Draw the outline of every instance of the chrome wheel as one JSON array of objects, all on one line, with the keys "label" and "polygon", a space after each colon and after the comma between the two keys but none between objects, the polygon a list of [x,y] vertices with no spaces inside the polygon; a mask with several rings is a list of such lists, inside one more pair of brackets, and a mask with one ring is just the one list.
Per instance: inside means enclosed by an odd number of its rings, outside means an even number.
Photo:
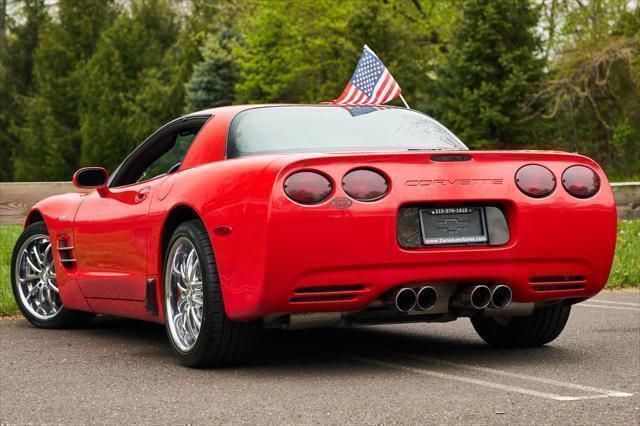
[{"label": "chrome wheel", "polygon": [[180,237],[173,244],[170,249],[164,277],[165,293],[165,311],[167,324],[173,341],[180,351],[185,352],[189,351],[196,343],[199,335],[203,316],[203,283],[200,262],[195,247],[187,237]]},{"label": "chrome wheel", "polygon": [[35,234],[26,239],[19,250],[14,273],[18,291],[23,306],[35,317],[42,320],[47,320],[53,318],[61,311],[63,306],[60,298],[56,280],[56,276],[50,239],[47,235]]}]

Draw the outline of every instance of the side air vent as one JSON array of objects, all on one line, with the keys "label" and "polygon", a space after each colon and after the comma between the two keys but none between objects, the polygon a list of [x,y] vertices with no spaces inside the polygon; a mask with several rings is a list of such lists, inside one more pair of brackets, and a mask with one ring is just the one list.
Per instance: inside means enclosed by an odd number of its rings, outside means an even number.
[{"label": "side air vent", "polygon": [[356,300],[359,296],[368,292],[368,290],[365,286],[356,284],[357,285],[339,285],[317,286],[302,287],[295,290],[293,295],[289,299],[290,304],[291,303],[329,302],[348,301]]},{"label": "side air vent", "polygon": [[74,251],[74,247],[69,244],[66,237],[62,236],[58,240],[57,248],[60,258],[61,263],[68,268],[75,266],[76,260]]},{"label": "side air vent", "polygon": [[570,290],[579,290],[584,288],[587,280],[582,276],[541,276],[539,277],[533,277],[529,280],[529,284],[533,287],[534,291],[540,292]]}]

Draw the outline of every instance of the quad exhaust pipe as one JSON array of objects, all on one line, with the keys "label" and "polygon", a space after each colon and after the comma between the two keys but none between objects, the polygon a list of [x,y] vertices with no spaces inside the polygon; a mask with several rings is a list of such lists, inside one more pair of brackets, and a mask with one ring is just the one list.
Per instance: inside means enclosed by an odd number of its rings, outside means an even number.
[{"label": "quad exhaust pipe", "polygon": [[485,309],[491,302],[491,290],[488,286],[482,285],[477,285],[473,286],[469,286],[464,288],[458,293],[456,302],[464,308],[470,309]]},{"label": "quad exhaust pipe", "polygon": [[454,303],[459,307],[470,309],[475,309],[479,310],[487,308],[502,309],[508,306],[512,300],[512,294],[511,290],[508,286],[500,284],[490,287],[483,285],[468,286],[464,288],[458,293]]},{"label": "quad exhaust pipe", "polygon": [[508,286],[504,285],[496,285],[491,288],[491,301],[490,306],[491,308],[500,309],[507,307],[511,303],[512,299],[512,291]]},{"label": "quad exhaust pipe", "polygon": [[438,292],[433,286],[425,286],[417,289],[406,287],[400,288],[394,291],[392,295],[393,306],[399,311],[405,313],[414,310],[426,311],[434,307],[438,299]]},{"label": "quad exhaust pipe", "polygon": [[408,312],[415,308],[417,301],[417,294],[414,289],[406,287],[400,288],[395,291],[393,297],[394,304],[396,309],[401,312]]},{"label": "quad exhaust pipe", "polygon": [[[507,307],[512,301],[512,291],[508,286],[501,284],[490,286],[484,285],[475,285],[464,287],[453,296],[452,300],[453,306],[466,309],[482,310],[487,308],[494,309],[502,309]],[[431,309],[437,304],[439,296],[438,291],[434,286],[424,286],[419,288],[403,287],[396,289],[387,300],[387,303],[392,305],[400,312],[406,313],[414,310],[423,311],[427,311]]]},{"label": "quad exhaust pipe", "polygon": [[437,290],[433,287],[429,286],[421,287],[417,294],[417,301],[416,305],[417,309],[424,311],[429,310],[434,307],[438,299],[438,294]]}]

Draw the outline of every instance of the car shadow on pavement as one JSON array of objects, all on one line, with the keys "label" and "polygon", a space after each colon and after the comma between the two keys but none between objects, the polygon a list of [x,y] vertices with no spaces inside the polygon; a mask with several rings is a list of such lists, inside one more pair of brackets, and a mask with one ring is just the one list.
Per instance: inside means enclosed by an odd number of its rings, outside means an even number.
[{"label": "car shadow on pavement", "polygon": [[[558,344],[526,349],[496,349],[486,344],[479,339],[439,333],[428,325],[413,325],[403,326],[377,326],[319,329],[295,331],[264,330],[257,356],[250,365],[242,368],[265,370],[278,370],[284,367],[310,367],[326,369],[336,365],[342,365],[354,356],[380,359],[397,357],[405,354],[455,362],[469,362],[487,365],[518,366],[525,358],[528,363],[545,362],[557,357],[570,362],[580,362],[584,356]],[[147,322],[107,316],[100,316],[87,327],[71,331],[75,337],[96,339],[104,346],[136,346],[141,354],[173,362],[164,326]],[[25,320],[22,326],[31,327]]]}]

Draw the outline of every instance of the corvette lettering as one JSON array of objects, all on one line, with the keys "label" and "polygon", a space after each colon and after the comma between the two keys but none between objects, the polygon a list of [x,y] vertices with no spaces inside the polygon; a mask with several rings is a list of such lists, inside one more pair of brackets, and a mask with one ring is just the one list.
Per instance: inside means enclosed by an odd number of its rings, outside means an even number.
[{"label": "corvette lettering", "polygon": [[458,185],[462,186],[479,185],[503,185],[503,178],[475,178],[473,179],[424,179],[406,180],[405,185],[409,187],[418,187],[441,186],[453,186]]}]

